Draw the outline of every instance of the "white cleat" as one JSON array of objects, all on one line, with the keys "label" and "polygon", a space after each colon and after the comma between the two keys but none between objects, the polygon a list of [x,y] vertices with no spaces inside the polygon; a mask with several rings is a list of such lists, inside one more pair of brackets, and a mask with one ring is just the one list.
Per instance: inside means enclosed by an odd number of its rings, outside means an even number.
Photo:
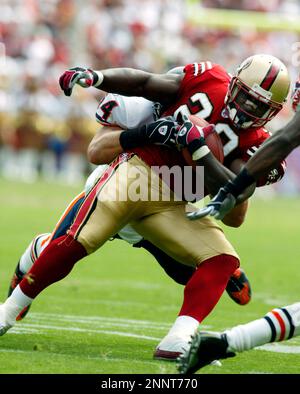
[{"label": "white cleat", "polygon": [[4,335],[15,323],[15,319],[10,318],[8,315],[4,304],[3,304],[1,305],[0,306],[0,336]]},{"label": "white cleat", "polygon": [[190,338],[188,339],[181,337],[173,335],[167,335],[160,343],[157,347],[155,351],[153,356],[155,359],[172,361],[176,361],[176,359],[186,351],[188,350],[190,346],[189,342]]}]

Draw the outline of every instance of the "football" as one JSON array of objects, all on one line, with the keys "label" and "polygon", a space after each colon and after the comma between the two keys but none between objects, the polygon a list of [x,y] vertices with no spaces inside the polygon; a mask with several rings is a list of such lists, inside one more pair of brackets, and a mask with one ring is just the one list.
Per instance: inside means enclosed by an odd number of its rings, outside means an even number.
[{"label": "football", "polygon": [[[215,131],[208,135],[206,139],[206,143],[212,153],[219,162],[223,163],[224,159],[224,156],[223,145],[219,134]],[[190,115],[189,118],[195,125],[202,127],[208,126],[209,124],[207,121],[202,118],[198,117],[194,115]],[[195,167],[196,165],[191,156],[187,148],[182,149],[182,154],[187,164],[192,166]]]}]

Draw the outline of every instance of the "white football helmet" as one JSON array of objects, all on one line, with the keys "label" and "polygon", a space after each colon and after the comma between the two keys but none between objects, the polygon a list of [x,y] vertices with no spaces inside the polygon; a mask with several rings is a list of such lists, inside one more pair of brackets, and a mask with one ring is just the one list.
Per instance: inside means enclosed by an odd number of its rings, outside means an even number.
[{"label": "white football helmet", "polygon": [[288,71],[286,67],[280,60],[273,56],[264,54],[258,54],[248,58],[241,63],[231,81],[225,102],[229,117],[234,126],[242,129],[262,127],[276,115],[281,109],[288,96],[290,85],[290,79]]}]

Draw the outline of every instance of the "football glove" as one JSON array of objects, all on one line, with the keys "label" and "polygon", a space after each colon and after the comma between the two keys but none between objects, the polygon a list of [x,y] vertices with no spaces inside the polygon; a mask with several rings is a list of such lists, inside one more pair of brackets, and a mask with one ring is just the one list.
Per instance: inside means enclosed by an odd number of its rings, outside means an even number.
[{"label": "football glove", "polygon": [[173,148],[176,144],[176,136],[180,127],[176,121],[170,116],[157,120],[157,121],[144,126],[145,130],[146,138],[152,143],[160,145],[165,145]]},{"label": "football glove", "polygon": [[67,70],[60,76],[59,81],[60,86],[66,96],[71,96],[73,88],[77,84],[85,88],[95,85],[98,81],[98,77],[97,73],[90,69],[85,68],[81,67],[75,67]]},{"label": "football glove", "polygon": [[299,111],[300,109],[300,77],[299,80],[296,82],[295,87],[292,98],[292,107],[295,112]]},{"label": "football glove", "polygon": [[154,144],[163,145],[167,146],[172,147],[176,146],[176,135],[180,127],[178,123],[176,123],[172,117],[166,117],[153,122],[134,129],[130,129],[123,131],[120,135],[120,144],[124,150],[130,149],[147,144]]},{"label": "football glove", "polygon": [[191,213],[187,213],[187,217],[191,220],[197,220],[209,215],[214,217],[219,220],[222,220],[231,210],[235,206],[236,200],[234,196],[231,192],[231,187],[232,183],[230,180],[224,187],[220,188],[216,196],[203,208]]},{"label": "football glove", "polygon": [[184,117],[182,126],[179,129],[176,135],[176,144],[179,149],[187,147],[192,157],[195,161],[200,159],[210,152],[209,148],[206,144],[205,139],[208,135],[214,131],[215,127],[214,125],[209,125],[202,128],[193,124],[187,117]]}]

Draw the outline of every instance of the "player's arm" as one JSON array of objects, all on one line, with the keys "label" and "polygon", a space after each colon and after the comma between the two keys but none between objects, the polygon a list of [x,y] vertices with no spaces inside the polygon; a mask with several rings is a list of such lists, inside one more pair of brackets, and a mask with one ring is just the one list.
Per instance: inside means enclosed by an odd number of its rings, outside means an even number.
[{"label": "player's arm", "polygon": [[243,171],[249,175],[247,182],[245,177],[246,185],[250,180],[250,178],[257,180],[261,177],[267,174],[270,170],[276,166],[290,154],[296,147],[300,145],[300,111],[298,111],[290,122],[284,127],[278,131],[263,144],[247,163]]},{"label": "player's arm", "polygon": [[95,135],[90,143],[88,147],[87,154],[88,160],[93,164],[99,165],[103,164],[107,164],[114,160],[118,155],[124,151],[120,143],[120,136],[123,131],[120,127],[116,126],[103,126]]},{"label": "player's arm", "polygon": [[116,93],[127,96],[140,96],[153,101],[157,101],[166,104],[175,100],[178,93],[183,76],[183,74],[155,74],[140,70],[129,68],[115,68],[96,71],[79,67],[75,67],[64,72],[59,79],[60,86],[66,95],[71,96],[74,85],[78,84],[83,87],[88,87],[93,86],[98,89],[112,93]]},{"label": "player's arm", "polygon": [[[245,220],[249,204],[249,200],[247,198],[246,200],[238,204],[223,218],[222,222],[228,226],[233,227],[240,227],[243,223]],[[231,169],[234,176],[238,173],[239,173],[242,167],[244,166],[245,162],[239,159],[236,159],[231,163],[230,168]],[[253,184],[252,189],[254,190],[255,186]]]},{"label": "player's arm", "polygon": [[221,188],[216,195],[206,207],[196,212],[195,218],[200,218],[209,215],[214,216],[218,219],[222,220],[235,205],[242,201],[251,194],[247,193],[247,188],[252,184],[257,182],[262,176],[266,176],[270,170],[279,165],[296,147],[300,145],[300,111],[298,111],[292,120],[284,127],[267,140],[256,152],[246,164],[234,180],[227,182],[225,186]]},{"label": "player's arm", "polygon": [[[110,163],[113,160],[121,153],[139,146],[143,146],[149,144],[156,144],[174,147],[174,140],[176,131],[180,126],[170,118],[163,118],[151,123],[135,128],[124,130],[118,127],[104,126],[94,137],[89,145],[87,155],[90,162],[97,165]],[[159,132],[163,127],[164,133]]]},{"label": "player's arm", "polygon": [[294,149],[300,145],[300,82],[297,80],[293,96],[293,108],[296,113],[290,122],[285,126],[279,130],[264,143],[249,160],[243,169],[233,181],[226,185],[225,192],[221,190],[215,198],[220,204],[219,206],[226,209],[226,202],[224,205],[224,201],[227,202],[231,199],[231,203],[228,207],[236,202],[242,201],[245,197],[244,193],[249,184],[256,182],[262,177],[267,175],[269,171],[280,164]]}]

